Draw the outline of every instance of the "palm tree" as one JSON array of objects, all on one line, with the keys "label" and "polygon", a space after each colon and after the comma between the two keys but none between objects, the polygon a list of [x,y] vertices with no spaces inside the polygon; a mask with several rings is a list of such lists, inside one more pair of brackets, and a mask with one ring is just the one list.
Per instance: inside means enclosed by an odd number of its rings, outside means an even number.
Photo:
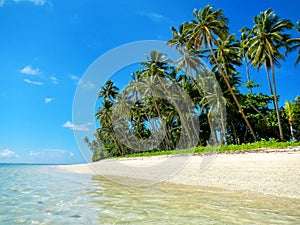
[{"label": "palm tree", "polygon": [[[212,136],[212,140],[216,142],[216,144],[223,144],[224,142],[223,138],[224,138],[226,134],[225,129],[225,125],[224,123],[226,118],[225,117],[224,109],[227,102],[226,98],[222,95],[218,95],[222,91],[220,87],[220,86],[215,83],[212,77],[207,76],[207,77],[198,78],[197,80],[201,85],[201,87],[204,87],[203,94],[204,96],[201,101],[200,104],[202,106],[201,111],[205,109],[207,110],[207,115],[208,121],[211,131]],[[219,139],[218,137],[217,132],[218,130],[219,135]],[[221,121],[221,123],[217,122]]]},{"label": "palm tree", "polygon": [[95,116],[98,121],[99,119],[100,125],[101,126],[106,126],[111,124],[111,111],[113,104],[112,102],[106,99],[105,99],[102,104],[102,108],[101,106],[96,112]]},{"label": "palm tree", "polygon": [[181,24],[178,31],[173,26],[171,27],[172,33],[172,37],[168,42],[167,40],[167,45],[172,46],[170,47],[175,47],[176,50],[181,50],[185,48],[187,40],[186,33],[184,31],[187,24],[186,22],[182,24]]},{"label": "palm tree", "polygon": [[243,59],[245,61],[247,81],[247,86],[249,89],[249,91],[252,95],[252,81],[250,77],[249,68],[249,63],[248,58],[246,54],[247,50],[247,45],[246,45],[248,38],[249,40],[249,36],[250,30],[248,28],[244,27],[240,29],[241,33],[241,37],[240,48]]},{"label": "palm tree", "polygon": [[296,139],[294,135],[293,122],[295,114],[295,104],[291,103],[290,101],[286,101],[285,104],[284,109],[288,120],[290,125],[290,129],[291,135],[293,141],[296,141]]},{"label": "palm tree", "polygon": [[[160,99],[155,96],[157,91],[161,91],[163,85],[157,86],[160,81],[160,77],[164,78],[168,75],[168,71],[170,68],[169,63],[171,62],[170,59],[166,58],[166,55],[158,51],[154,50],[150,52],[150,56],[146,55],[147,61],[141,62],[141,66],[144,66],[145,68],[136,72],[136,77],[140,83],[144,82],[146,84],[140,90],[142,95],[146,96],[151,97],[151,102],[148,106],[153,106],[156,112],[158,117],[163,124],[163,120],[164,121],[163,117],[163,113],[159,106]],[[162,124],[163,133],[166,138],[170,141],[169,133],[164,125]]]},{"label": "palm tree", "polygon": [[97,111],[95,116],[97,120],[99,120],[100,125],[99,132],[103,137],[114,145],[120,155],[123,155],[124,152],[123,152],[122,148],[118,142],[113,130],[112,120],[111,116],[113,104],[118,94],[119,89],[115,86],[113,81],[109,80],[108,80],[105,85],[101,89],[99,93],[98,98],[102,98],[103,96],[102,106]]},{"label": "palm tree", "polygon": [[95,114],[96,119],[100,121],[100,127],[98,131],[101,137],[102,135],[107,141],[104,142],[108,143],[110,142],[114,144],[114,145],[117,149],[120,155],[122,155],[123,154],[122,149],[120,145],[117,140],[113,130],[111,114],[112,112],[112,107],[113,103],[110,100],[104,99],[103,103],[101,108],[97,110],[96,115]]},{"label": "palm tree", "polygon": [[[286,42],[291,36],[283,32],[287,30],[292,29],[293,25],[291,21],[284,19],[280,19],[271,9],[267,9],[267,10],[254,17],[254,25],[250,32],[250,37],[246,44],[247,48],[248,48],[246,53],[250,58],[253,67],[260,69],[264,65],[266,69],[271,94],[274,94],[274,105],[277,117],[277,123],[278,121],[280,140],[282,141],[284,140],[283,131],[280,118],[280,114],[278,105],[277,92],[276,82],[275,77],[275,65],[278,66],[280,65],[279,61],[284,59],[284,55],[279,52],[282,47],[286,47]],[[268,70],[271,70],[272,78],[272,82],[270,82],[270,78],[268,74]]]},{"label": "palm tree", "polygon": [[[300,60],[300,37],[296,37],[298,38],[292,38],[287,41],[288,46],[287,53],[288,53],[298,50],[298,55],[295,62],[295,66],[297,66],[299,64]],[[295,28],[299,33],[300,31],[300,21],[298,21],[295,26]]]},{"label": "palm tree", "polygon": [[105,83],[105,86],[101,87],[101,89],[99,93],[99,98],[104,97],[104,99],[105,99],[109,100],[113,102],[117,95],[119,90],[120,89],[115,86],[113,81],[109,80]]},{"label": "palm tree", "polygon": [[[235,35],[229,35],[225,40],[219,39],[216,40],[216,44],[217,48],[214,49],[214,54],[216,58],[218,61],[218,63],[230,80],[231,76],[237,74],[237,72],[235,68],[235,66],[241,66],[240,44],[238,42],[235,37]],[[215,64],[214,59],[212,54],[211,54],[207,56],[209,57],[207,58],[211,60],[210,64],[215,66],[212,71],[218,72],[218,68]]]},{"label": "palm tree", "polygon": [[222,67],[219,62],[214,52],[213,45],[217,45],[217,37],[224,41],[228,36],[229,29],[227,25],[228,24],[228,20],[224,15],[223,11],[219,9],[217,10],[212,10],[213,6],[208,5],[204,9],[200,10],[194,10],[193,15],[197,21],[194,20],[185,26],[186,35],[188,39],[187,44],[187,49],[196,49],[201,50],[203,47],[210,50],[212,58],[219,71],[225,82],[234,100],[248,127],[250,131],[253,136],[254,140],[257,140],[255,134],[234,92],[228,78],[228,74],[226,72]]}]

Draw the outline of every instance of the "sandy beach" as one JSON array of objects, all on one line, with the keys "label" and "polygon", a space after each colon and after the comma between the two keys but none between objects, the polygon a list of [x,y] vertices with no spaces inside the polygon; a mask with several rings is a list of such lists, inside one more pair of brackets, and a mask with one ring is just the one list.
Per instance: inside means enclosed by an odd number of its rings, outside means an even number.
[{"label": "sandy beach", "polygon": [[101,175],[111,180],[128,185],[149,185],[160,182],[168,182],[176,184],[201,186],[206,187],[220,188],[230,190],[253,192],[291,198],[300,198],[300,146],[295,148],[276,150],[271,150],[252,153],[226,154],[216,154],[208,156],[158,156],[137,158],[119,159],[110,159],[88,164],[70,165],[57,166],[57,168],[76,173],[83,173],[95,175]]}]

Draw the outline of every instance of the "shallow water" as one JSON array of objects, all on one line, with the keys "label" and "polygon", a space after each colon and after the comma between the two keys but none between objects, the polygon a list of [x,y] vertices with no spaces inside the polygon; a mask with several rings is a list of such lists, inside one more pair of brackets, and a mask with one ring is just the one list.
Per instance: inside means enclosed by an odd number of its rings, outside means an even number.
[{"label": "shallow water", "polygon": [[111,183],[98,178],[103,187],[96,195],[103,197],[96,201],[103,208],[99,214],[100,221],[104,224],[300,224],[300,199],[281,198],[257,194],[240,192],[235,192],[217,189],[205,188],[198,188],[178,185],[162,184],[155,186],[140,188],[116,185],[111,185]]},{"label": "shallow water", "polygon": [[1,180],[0,187],[0,224],[96,224],[300,224],[300,199],[282,198],[250,193],[225,191],[218,189],[202,188],[165,184],[146,187],[137,187],[125,186],[108,181],[100,177],[93,177],[61,172],[50,167],[42,166],[0,166],[0,176]]},{"label": "shallow water", "polygon": [[96,190],[97,186],[91,181],[91,177],[62,173],[56,171],[52,168],[45,166],[33,166],[15,165],[3,166],[0,166],[0,177],[1,181],[0,186],[0,225],[29,224],[99,224],[97,214],[99,210],[92,201],[94,200],[88,192],[92,192]]}]

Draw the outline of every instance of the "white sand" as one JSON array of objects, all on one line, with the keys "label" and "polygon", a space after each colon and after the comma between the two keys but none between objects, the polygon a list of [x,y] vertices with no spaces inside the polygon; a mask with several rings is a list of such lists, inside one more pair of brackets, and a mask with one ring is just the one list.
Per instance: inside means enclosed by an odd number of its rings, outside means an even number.
[{"label": "white sand", "polygon": [[[163,157],[165,156],[136,158],[113,160],[105,160],[95,163],[75,165],[57,166],[61,169],[76,173],[99,174],[113,180],[122,183],[121,177],[133,178],[143,181],[140,185],[148,185],[162,181],[178,184],[191,185],[220,188],[231,190],[247,191],[293,198],[300,198],[300,147],[294,147],[296,148],[267,152],[236,154],[221,154],[209,156],[181,156]],[[127,179],[123,179],[125,184],[132,185],[131,181]],[[113,177],[118,177],[120,178],[114,180]]]}]

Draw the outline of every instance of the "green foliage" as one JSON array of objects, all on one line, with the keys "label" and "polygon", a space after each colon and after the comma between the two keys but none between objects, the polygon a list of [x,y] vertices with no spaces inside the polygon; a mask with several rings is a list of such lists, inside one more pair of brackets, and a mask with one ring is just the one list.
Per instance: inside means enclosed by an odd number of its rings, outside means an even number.
[{"label": "green foliage", "polygon": [[225,145],[213,147],[214,146],[205,146],[207,147],[202,146],[191,149],[181,150],[161,151],[147,152],[143,152],[135,154],[131,154],[120,157],[118,158],[141,157],[159,156],[174,155],[199,155],[215,153],[239,153],[253,151],[259,151],[272,150],[290,148],[300,146],[300,142],[278,142],[278,140],[273,139],[269,141],[262,140],[257,142],[238,145]]},{"label": "green foliage", "polygon": [[[131,74],[132,79],[127,87],[117,88],[112,80],[108,80],[99,92],[99,100],[101,104],[95,116],[100,126],[94,135],[94,140],[84,139],[93,153],[92,161],[96,161],[109,157],[168,155],[173,154],[206,154],[214,152],[225,152],[255,150],[265,148],[283,148],[299,144],[300,136],[300,96],[296,97],[295,101],[291,102],[292,112],[286,107],[279,108],[275,79],[275,67],[280,65],[280,61],[284,59],[282,49],[287,48],[287,53],[299,49],[300,39],[291,37],[288,32],[293,26],[291,21],[279,18],[270,8],[254,17],[254,24],[252,28],[242,28],[240,41],[234,35],[229,33],[228,20],[221,9],[216,9],[208,5],[202,9],[193,11],[194,20],[180,24],[179,29],[172,27],[172,38],[166,43],[173,47],[181,54],[181,58],[173,62],[162,52],[153,50],[140,65],[140,69]],[[185,150],[175,150],[180,140],[181,133],[187,125],[186,121],[181,120],[183,112],[177,110],[178,106],[171,104],[165,99],[152,95],[152,91],[162,86],[159,91],[163,93],[170,88],[175,88],[171,85],[157,85],[161,78],[182,88],[195,105],[197,110],[187,109],[191,119],[199,120],[200,128],[192,138],[198,142],[197,148]],[[271,95],[263,93],[256,93],[252,90],[260,85],[251,80],[248,68],[248,64],[258,69],[266,66],[266,73]],[[130,145],[135,139],[146,140],[159,129],[164,139],[152,149],[140,149],[136,150]],[[215,119],[211,117],[212,111],[222,116],[221,120],[227,120],[227,124],[216,128],[212,125]],[[223,144],[221,148],[206,146],[212,136],[218,137],[219,144]],[[243,81],[240,72],[242,62],[246,63],[247,82]],[[218,89],[224,95],[215,99],[214,93],[208,91],[204,88]],[[113,124],[113,106],[119,113],[118,118],[126,118]],[[140,89],[139,79],[148,79],[147,87]],[[129,128],[116,135],[115,130],[119,129],[126,123]],[[242,84],[249,89],[249,94],[245,94],[240,91]],[[202,59],[211,64],[211,70],[203,65]],[[226,115],[222,114],[221,102],[226,106]],[[211,84],[212,79],[217,81],[220,87]],[[274,140],[292,140],[296,142],[278,142]],[[158,125],[157,120],[162,121],[166,126]],[[130,105],[130,110],[124,109],[124,105]],[[274,108],[269,107],[273,101]],[[299,29],[299,24],[293,29]],[[178,95],[178,100],[183,97]],[[299,55],[296,62],[300,60]]]},{"label": "green foliage", "polygon": [[230,152],[237,151],[239,152],[253,150],[274,149],[279,149],[291,147],[295,146],[299,146],[300,144],[299,142],[278,142],[278,140],[272,139],[274,140],[266,141],[262,140],[257,142],[252,143],[248,143],[239,145],[234,145],[222,146],[220,150],[220,152]]}]

